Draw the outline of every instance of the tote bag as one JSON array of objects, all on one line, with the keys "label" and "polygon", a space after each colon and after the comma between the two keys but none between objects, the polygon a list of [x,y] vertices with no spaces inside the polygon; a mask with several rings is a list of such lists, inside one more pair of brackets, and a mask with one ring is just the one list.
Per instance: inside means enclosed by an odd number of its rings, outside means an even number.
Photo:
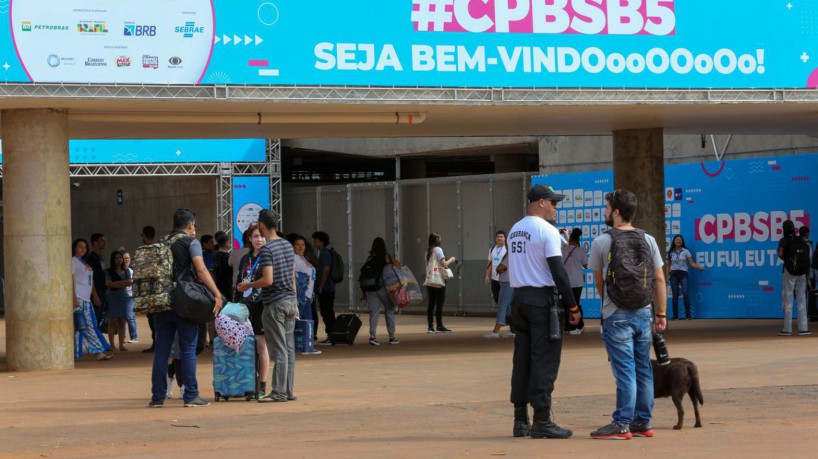
[{"label": "tote bag", "polygon": [[442,271],[443,269],[439,261],[434,256],[427,262],[426,269],[426,276],[423,286],[440,288],[445,286],[445,282]]}]

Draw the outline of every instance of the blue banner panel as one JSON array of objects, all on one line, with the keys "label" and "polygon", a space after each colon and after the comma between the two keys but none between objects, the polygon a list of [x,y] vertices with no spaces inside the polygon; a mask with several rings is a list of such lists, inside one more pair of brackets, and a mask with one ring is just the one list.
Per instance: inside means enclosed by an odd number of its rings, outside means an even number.
[{"label": "blue banner panel", "polygon": [[259,211],[266,208],[270,208],[270,178],[266,177],[233,177],[233,244],[234,248],[238,248],[243,247],[242,240],[242,236],[252,222],[257,222]]},{"label": "blue banner panel", "polygon": [[0,81],[54,83],[234,84],[402,86],[607,88],[818,88],[818,42],[813,39],[818,22],[818,0],[788,2],[723,0],[549,0],[406,0],[341,2],[324,0],[283,1],[279,0],[142,0],[138,2],[99,0],[67,1],[39,0],[0,0]]},{"label": "blue banner panel", "polygon": [[[74,164],[108,164],[153,163],[230,162],[266,162],[266,141],[262,139],[171,139],[167,140],[69,140],[69,163]],[[2,146],[0,142],[0,161],[2,161]]]},{"label": "blue banner panel", "polygon": [[[811,227],[811,215],[818,215],[818,200],[816,194],[818,175],[818,154],[808,154],[677,165],[665,167],[665,210],[666,226],[664,238],[667,247],[674,235],[682,235],[696,263],[704,267],[705,271],[690,270],[690,292],[694,318],[781,318],[781,275],[783,263],[777,256],[777,245],[782,236],[782,222],[791,219],[797,228],[804,226]],[[605,230],[602,193],[613,190],[612,171],[536,176],[532,183],[547,183],[568,196],[558,210],[559,227],[583,227],[582,247],[588,252],[591,239]],[[599,295],[594,289],[592,271],[587,271],[582,303],[588,317],[600,317]],[[663,235],[654,235],[660,242]]]}]

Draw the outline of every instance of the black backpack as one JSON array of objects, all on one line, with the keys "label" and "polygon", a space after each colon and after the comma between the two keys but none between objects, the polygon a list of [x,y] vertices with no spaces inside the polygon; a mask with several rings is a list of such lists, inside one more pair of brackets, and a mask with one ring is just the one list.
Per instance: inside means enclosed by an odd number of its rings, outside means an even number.
[{"label": "black backpack", "polygon": [[330,278],[334,283],[338,283],[344,281],[344,262],[340,255],[332,248],[329,249],[332,259],[330,270]]},{"label": "black backpack", "polygon": [[810,248],[808,243],[801,236],[795,236],[786,244],[784,251],[784,264],[785,268],[791,275],[798,276],[805,275],[808,271],[810,264]]},{"label": "black backpack", "polygon": [[370,257],[361,268],[358,281],[361,289],[366,292],[373,291],[378,291],[382,286],[382,276],[385,265],[382,259],[379,263],[375,258]]},{"label": "black backpack", "polygon": [[630,310],[642,308],[650,304],[654,296],[654,267],[652,251],[643,230],[626,230],[610,229],[608,233],[611,238],[611,247],[608,256],[608,265],[606,273],[606,293],[617,307]]}]

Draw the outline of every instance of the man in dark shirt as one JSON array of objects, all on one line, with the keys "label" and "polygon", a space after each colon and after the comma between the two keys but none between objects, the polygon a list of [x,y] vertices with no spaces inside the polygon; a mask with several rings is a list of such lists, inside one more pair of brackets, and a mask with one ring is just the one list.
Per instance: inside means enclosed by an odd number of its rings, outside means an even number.
[{"label": "man in dark shirt", "polygon": [[[185,388],[183,396],[184,407],[196,407],[210,405],[199,394],[196,376],[196,347],[200,331],[199,324],[178,315],[169,305],[167,310],[155,313],[153,317],[155,328],[155,348],[152,375],[152,398],[148,407],[161,408],[167,395],[168,360],[175,335],[178,334],[181,357],[182,380]],[[201,244],[195,239],[196,231],[195,214],[188,209],[178,209],[174,215],[174,230],[169,237],[172,242],[170,247],[173,254],[173,274],[178,281],[199,281],[208,288],[215,297],[214,314],[218,315],[223,305],[221,296],[203,261]]]},{"label": "man in dark shirt", "polygon": [[106,246],[106,240],[103,234],[99,233],[95,233],[90,237],[92,249],[86,256],[86,261],[93,271],[93,284],[99,298],[99,305],[94,305],[96,316],[99,319],[103,310],[107,296],[107,288],[105,278],[105,268],[102,253]]},{"label": "man in dark shirt", "polygon": [[258,402],[284,402],[296,400],[293,392],[295,360],[294,334],[297,305],[293,246],[276,232],[276,221],[274,213],[267,208],[259,212],[258,222],[260,231],[267,241],[260,251],[259,267],[262,271],[262,278],[252,282],[242,282],[237,285],[237,290],[243,292],[251,288],[262,288],[262,300],[264,307],[262,314],[262,322],[270,355],[274,356],[274,365],[271,391],[267,396],[260,398]]},{"label": "man in dark shirt", "polygon": [[215,255],[216,262],[215,279],[217,286],[223,295],[232,301],[233,292],[232,291],[234,278],[232,278],[233,270],[229,263],[230,251],[231,251],[230,242],[230,238],[224,231],[219,231],[215,234],[215,238],[218,249]]},{"label": "man in dark shirt", "polygon": [[330,245],[329,235],[325,232],[319,231],[312,234],[313,243],[319,252],[319,263],[316,269],[316,276],[315,289],[317,296],[321,316],[324,323],[325,331],[327,335],[327,339],[319,343],[322,345],[332,345],[332,341],[329,337],[335,322],[334,304],[336,285],[331,277],[332,261],[332,255],[328,246]]}]

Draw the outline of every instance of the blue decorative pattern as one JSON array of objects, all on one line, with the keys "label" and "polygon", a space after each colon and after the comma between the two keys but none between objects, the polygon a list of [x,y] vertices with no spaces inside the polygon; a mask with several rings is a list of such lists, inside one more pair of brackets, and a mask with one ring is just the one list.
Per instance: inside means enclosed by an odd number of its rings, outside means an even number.
[{"label": "blue decorative pattern", "polygon": [[251,336],[246,339],[241,350],[238,354],[233,350],[223,344],[221,338],[215,338],[213,344],[213,382],[214,392],[222,397],[244,397],[255,392],[255,376],[256,372],[255,361],[255,350],[256,344],[255,337]]}]

